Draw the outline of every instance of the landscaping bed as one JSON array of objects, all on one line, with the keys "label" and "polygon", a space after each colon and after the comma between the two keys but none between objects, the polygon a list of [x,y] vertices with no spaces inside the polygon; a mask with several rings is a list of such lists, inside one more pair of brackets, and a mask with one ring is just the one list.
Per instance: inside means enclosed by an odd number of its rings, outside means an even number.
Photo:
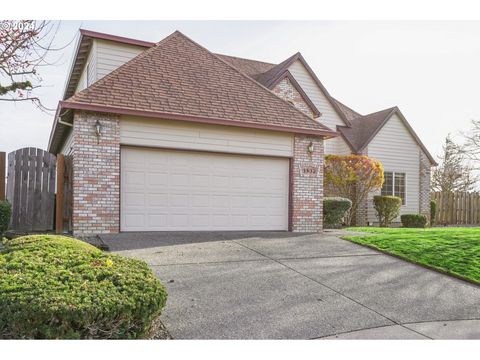
[{"label": "landscaping bed", "polygon": [[105,339],[148,338],[153,336],[158,318],[166,302],[167,294],[163,286],[143,261],[130,259],[104,252],[84,242],[67,237],[51,235],[35,235],[21,237],[5,242],[0,254],[0,338],[46,338],[50,339],[63,338]]},{"label": "landscaping bed", "polygon": [[346,229],[352,231],[369,233],[364,235],[345,236],[344,239],[382,251],[412,262],[455,276],[480,285],[480,228],[429,228],[425,229],[401,228],[382,228],[361,227]]}]

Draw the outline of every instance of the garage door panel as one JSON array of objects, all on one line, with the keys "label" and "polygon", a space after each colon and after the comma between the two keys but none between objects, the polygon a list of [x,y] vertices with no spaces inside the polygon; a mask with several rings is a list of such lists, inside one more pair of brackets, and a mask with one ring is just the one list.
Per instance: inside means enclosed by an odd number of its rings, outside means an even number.
[{"label": "garage door panel", "polygon": [[132,148],[122,148],[121,205],[121,231],[213,230],[286,230],[288,225],[288,159],[241,156],[194,152]]}]

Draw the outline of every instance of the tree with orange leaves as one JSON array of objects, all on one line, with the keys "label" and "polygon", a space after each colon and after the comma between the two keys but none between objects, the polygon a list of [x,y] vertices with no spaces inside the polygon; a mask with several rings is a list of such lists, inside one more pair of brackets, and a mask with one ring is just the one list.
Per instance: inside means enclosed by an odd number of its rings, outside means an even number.
[{"label": "tree with orange leaves", "polygon": [[329,196],[337,196],[347,198],[352,201],[352,205],[350,213],[346,220],[347,225],[355,224],[356,216],[359,206],[367,197],[369,193],[381,189],[384,181],[384,172],[382,164],[377,160],[368,157],[363,155],[350,155],[346,156],[334,155],[328,155],[325,157],[324,172],[324,187],[325,193]]}]

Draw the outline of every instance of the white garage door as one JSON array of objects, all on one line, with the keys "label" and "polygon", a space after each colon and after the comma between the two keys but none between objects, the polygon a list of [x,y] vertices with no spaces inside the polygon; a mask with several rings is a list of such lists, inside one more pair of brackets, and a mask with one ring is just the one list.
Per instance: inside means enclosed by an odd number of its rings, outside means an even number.
[{"label": "white garage door", "polygon": [[203,230],[288,230],[288,185],[289,163],[287,159],[182,151],[133,148],[123,147],[121,153],[121,231]]}]

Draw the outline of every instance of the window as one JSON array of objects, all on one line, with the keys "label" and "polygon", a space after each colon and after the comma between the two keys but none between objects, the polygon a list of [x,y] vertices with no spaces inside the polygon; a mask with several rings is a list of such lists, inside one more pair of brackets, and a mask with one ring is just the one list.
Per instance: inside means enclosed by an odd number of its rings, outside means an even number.
[{"label": "window", "polygon": [[390,172],[384,172],[384,183],[381,192],[382,195],[387,196],[399,196],[402,200],[402,205],[405,205],[406,201],[406,173]]}]

